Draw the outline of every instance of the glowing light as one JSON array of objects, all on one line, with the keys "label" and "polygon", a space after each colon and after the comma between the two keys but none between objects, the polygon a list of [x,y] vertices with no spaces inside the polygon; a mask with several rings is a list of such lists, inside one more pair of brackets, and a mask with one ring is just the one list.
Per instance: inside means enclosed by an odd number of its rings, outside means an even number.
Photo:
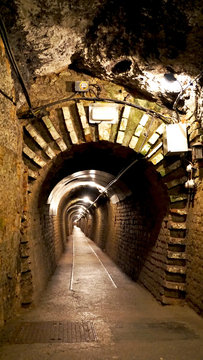
[{"label": "glowing light", "polygon": [[188,75],[182,74],[165,73],[164,75],[162,71],[162,73],[143,71],[143,74],[139,76],[141,83],[142,81],[143,75],[144,73],[145,83],[149,91],[157,93],[162,92],[163,94],[166,93],[180,93],[185,86],[187,84],[192,80]]},{"label": "glowing light", "polygon": [[92,203],[92,202],[88,196],[85,197],[81,200],[86,203]]},{"label": "glowing light", "polygon": [[92,179],[94,180],[96,177],[96,171],[94,170],[90,170],[90,172],[89,172]]}]

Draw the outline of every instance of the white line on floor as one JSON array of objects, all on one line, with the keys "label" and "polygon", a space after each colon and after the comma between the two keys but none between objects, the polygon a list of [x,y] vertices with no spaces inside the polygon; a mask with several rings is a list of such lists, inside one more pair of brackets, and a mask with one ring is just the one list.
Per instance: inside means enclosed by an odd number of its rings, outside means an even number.
[{"label": "white line on floor", "polygon": [[89,243],[86,237],[85,238],[88,244],[92,251],[95,255],[101,264],[108,276],[112,283],[115,288],[117,288],[117,286],[111,276],[106,268],[96,253]]},{"label": "white line on floor", "polygon": [[74,274],[73,276],[74,270],[74,258],[75,254],[74,247],[74,236],[72,236],[72,264],[71,271],[70,286],[69,288],[72,292],[73,290],[73,278]]}]

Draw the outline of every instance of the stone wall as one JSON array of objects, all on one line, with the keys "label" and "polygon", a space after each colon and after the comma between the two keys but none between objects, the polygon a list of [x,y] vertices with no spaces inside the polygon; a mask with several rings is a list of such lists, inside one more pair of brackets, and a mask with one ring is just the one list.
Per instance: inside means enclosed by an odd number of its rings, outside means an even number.
[{"label": "stone wall", "polygon": [[21,272],[20,249],[20,232],[21,218],[23,210],[23,165],[21,159],[22,135],[20,126],[16,114],[14,102],[14,89],[10,66],[6,56],[3,44],[0,38],[0,119],[0,270],[0,325],[2,325],[19,309],[20,303],[20,286]]},{"label": "stone wall", "polygon": [[[10,38],[11,45],[15,53],[24,78],[28,80],[32,79],[37,75],[42,75],[50,74],[69,67],[80,73],[92,73],[93,76],[105,78],[116,83],[122,84],[135,93],[140,93],[148,98],[154,99],[158,98],[171,108],[175,99],[167,90],[167,86],[162,86],[162,76],[169,71],[178,75],[178,79],[184,86],[201,71],[202,55],[199,46],[202,39],[200,24],[202,17],[201,1],[157,0],[155,7],[153,1],[135,1],[137,2],[119,0],[105,1],[107,0],[60,1],[59,7],[56,1],[25,1],[13,0],[11,5],[9,1],[3,1],[1,5],[1,15],[7,27]],[[47,87],[43,97],[47,97]],[[191,74],[191,78],[186,77],[185,74]]]}]

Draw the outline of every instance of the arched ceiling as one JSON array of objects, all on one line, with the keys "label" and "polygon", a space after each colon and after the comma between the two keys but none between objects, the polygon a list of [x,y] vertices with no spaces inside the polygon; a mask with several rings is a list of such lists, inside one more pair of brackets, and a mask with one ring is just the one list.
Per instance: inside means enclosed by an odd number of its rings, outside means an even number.
[{"label": "arched ceiling", "polygon": [[[88,207],[95,200],[98,195],[103,193],[114,203],[123,199],[131,193],[124,184],[123,185],[120,181],[113,185],[106,191],[105,190],[106,186],[114,179],[113,175],[102,171],[96,170],[85,170],[70,175],[59,182],[54,188],[50,194],[48,200],[48,204],[50,204],[50,213],[56,216],[58,207],[63,198],[65,198],[65,202],[69,202],[72,207],[73,203],[72,199],[74,198],[74,203],[77,198],[77,206],[81,207],[81,203],[85,199],[89,198],[89,201],[84,201],[83,207]],[[78,190],[82,193],[78,196]],[[91,196],[92,190],[94,188],[94,192]]]}]

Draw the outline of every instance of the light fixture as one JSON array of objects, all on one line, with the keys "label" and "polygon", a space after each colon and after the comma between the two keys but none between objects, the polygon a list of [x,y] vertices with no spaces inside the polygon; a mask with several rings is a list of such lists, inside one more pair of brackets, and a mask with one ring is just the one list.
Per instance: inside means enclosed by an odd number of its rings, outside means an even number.
[{"label": "light fixture", "polygon": [[92,203],[92,202],[88,196],[85,197],[81,200],[86,203]]},{"label": "light fixture", "polygon": [[166,92],[175,93],[180,93],[182,91],[182,87],[180,83],[174,75],[173,73],[165,73],[162,80],[162,84]]},{"label": "light fixture", "polygon": [[193,167],[193,165],[191,162],[188,166],[187,164],[186,171],[187,171],[190,178],[186,181],[185,186],[185,188],[189,189],[193,189],[193,191],[196,187],[196,184],[194,179],[193,178],[193,173],[196,169],[194,165]]},{"label": "light fixture", "polygon": [[192,145],[192,160],[194,161],[198,160],[202,160],[203,158],[203,144],[200,142],[198,142]]},{"label": "light fixture", "polygon": [[107,103],[103,102],[98,102],[91,104],[89,107],[89,122],[92,123],[99,123],[104,121],[105,122],[115,124],[117,121],[118,123],[118,105],[116,104]]},{"label": "light fixture", "polygon": [[163,147],[164,155],[174,155],[179,154],[183,152],[187,152],[188,151],[187,130],[186,124],[180,123],[176,123],[178,124],[174,124],[166,125],[165,129],[163,133]]},{"label": "light fixture", "polygon": [[195,187],[195,180],[193,179],[189,179],[185,184],[185,188],[192,189],[196,188]]}]

